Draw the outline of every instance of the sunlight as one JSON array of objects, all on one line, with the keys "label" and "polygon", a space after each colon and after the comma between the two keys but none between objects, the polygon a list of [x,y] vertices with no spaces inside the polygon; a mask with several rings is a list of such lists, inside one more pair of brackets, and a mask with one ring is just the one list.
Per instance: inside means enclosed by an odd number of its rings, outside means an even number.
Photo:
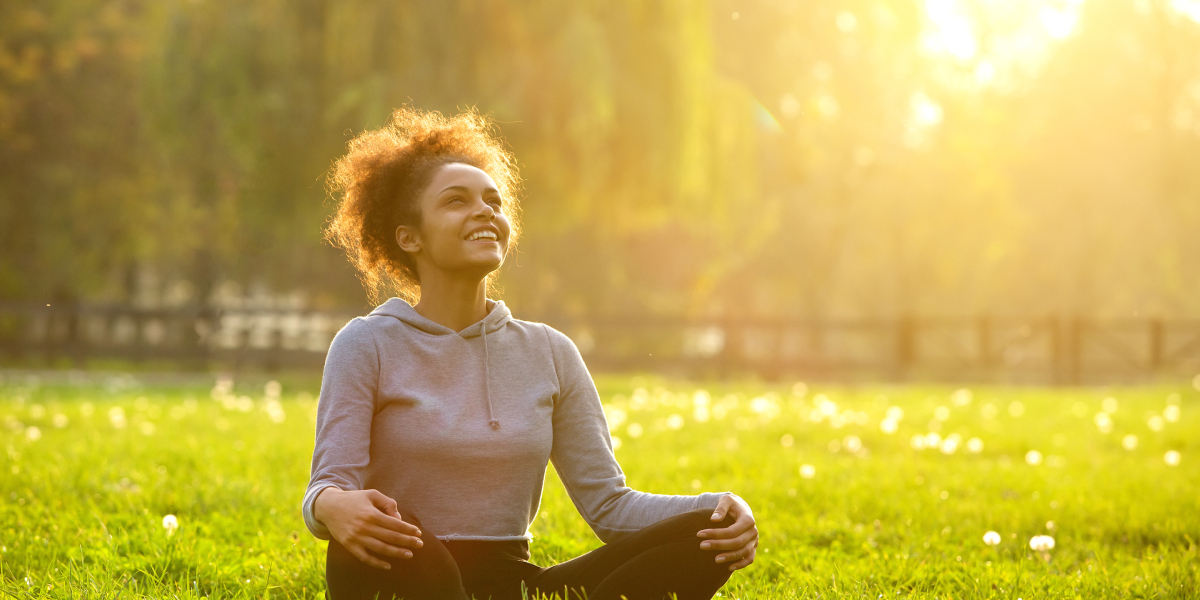
[{"label": "sunlight", "polygon": [[[1001,85],[1011,71],[1026,71],[1039,65],[1048,54],[1053,44],[1072,35],[1076,30],[1084,0],[925,0],[925,16],[927,21],[922,39],[923,46],[933,57],[946,59],[963,66],[973,67],[973,76],[969,79],[975,87]],[[1200,6],[1200,0],[1174,0],[1178,3]]]},{"label": "sunlight", "polygon": [[1172,0],[1171,5],[1172,9],[1184,16],[1200,24],[1200,0]]}]

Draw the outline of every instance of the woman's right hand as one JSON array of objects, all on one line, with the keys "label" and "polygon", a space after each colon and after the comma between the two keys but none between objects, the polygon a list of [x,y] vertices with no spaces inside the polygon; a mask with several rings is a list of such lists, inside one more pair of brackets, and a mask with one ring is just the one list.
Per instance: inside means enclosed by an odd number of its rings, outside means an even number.
[{"label": "woman's right hand", "polygon": [[414,524],[402,521],[395,501],[375,489],[347,491],[334,487],[326,487],[314,498],[313,515],[330,530],[332,536],[363,563],[377,568],[390,570],[391,564],[372,555],[368,551],[387,556],[406,559],[412,557],[412,551],[421,548],[420,531]]}]

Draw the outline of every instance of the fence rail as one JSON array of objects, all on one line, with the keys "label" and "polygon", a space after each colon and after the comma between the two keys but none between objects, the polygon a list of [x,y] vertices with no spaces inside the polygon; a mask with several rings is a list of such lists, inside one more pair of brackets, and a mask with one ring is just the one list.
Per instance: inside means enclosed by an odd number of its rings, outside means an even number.
[{"label": "fence rail", "polygon": [[[768,378],[802,377],[853,380],[954,380],[1072,384],[1146,380],[1150,378],[1193,375],[1200,371],[1200,319],[980,316],[972,318],[930,317],[840,320],[788,319],[727,319],[701,320],[653,316],[603,315],[584,318],[550,314],[526,319],[545,321],[573,338],[593,370],[639,369],[694,376],[731,376],[752,373]],[[80,364],[92,359],[169,360],[195,369],[217,363],[238,368],[320,368],[332,336],[355,314],[351,312],[237,308],[211,309],[152,309],[121,305],[82,304],[44,305],[0,303],[0,355],[10,361],[71,361]]]}]

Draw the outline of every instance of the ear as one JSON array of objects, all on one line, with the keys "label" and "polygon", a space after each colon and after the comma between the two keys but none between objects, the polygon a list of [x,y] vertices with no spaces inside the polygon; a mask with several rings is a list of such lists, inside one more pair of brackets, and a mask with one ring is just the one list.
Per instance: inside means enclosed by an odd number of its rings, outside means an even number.
[{"label": "ear", "polygon": [[396,240],[402,250],[409,253],[418,253],[421,249],[421,244],[418,231],[413,227],[406,225],[401,225],[397,227],[395,234]]}]

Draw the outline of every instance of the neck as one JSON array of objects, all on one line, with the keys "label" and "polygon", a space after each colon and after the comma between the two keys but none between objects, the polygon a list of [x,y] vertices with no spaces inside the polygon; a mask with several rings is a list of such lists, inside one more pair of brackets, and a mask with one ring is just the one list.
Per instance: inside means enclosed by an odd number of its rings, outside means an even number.
[{"label": "neck", "polygon": [[483,319],[489,313],[485,293],[486,285],[484,279],[454,277],[438,274],[442,276],[422,277],[420,301],[413,307],[417,313],[434,322],[447,327],[457,332]]}]

